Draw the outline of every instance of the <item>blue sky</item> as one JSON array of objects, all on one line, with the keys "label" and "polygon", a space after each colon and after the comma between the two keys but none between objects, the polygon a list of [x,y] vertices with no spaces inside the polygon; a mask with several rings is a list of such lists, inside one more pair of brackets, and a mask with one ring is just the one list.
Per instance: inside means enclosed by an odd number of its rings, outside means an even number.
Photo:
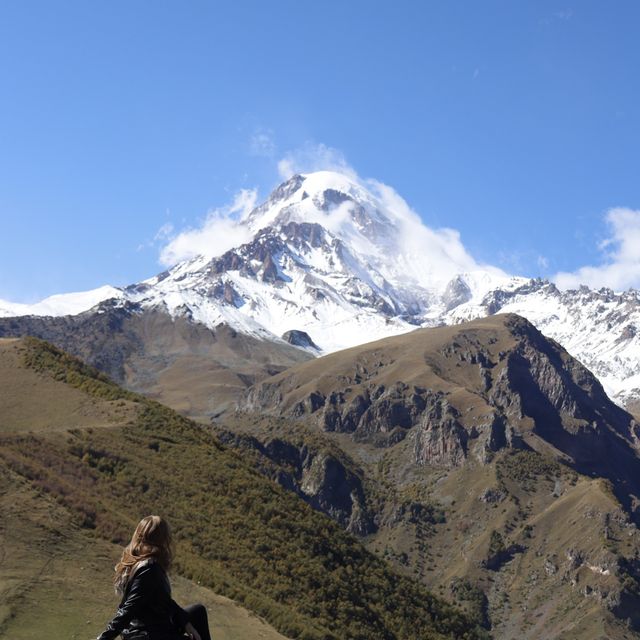
[{"label": "blue sky", "polygon": [[59,1],[3,0],[0,13],[0,298],[28,303],[53,293],[132,283],[161,271],[159,229],[171,224],[175,232],[198,225],[209,210],[229,204],[240,189],[257,188],[262,197],[279,181],[278,162],[286,156],[319,163],[326,157],[343,159],[360,174],[393,186],[429,226],[455,228],[473,257],[515,273],[546,276],[577,271],[592,284],[640,285],[640,185],[637,159],[640,140],[640,48],[637,43],[640,6],[637,2],[367,1],[141,1]]}]

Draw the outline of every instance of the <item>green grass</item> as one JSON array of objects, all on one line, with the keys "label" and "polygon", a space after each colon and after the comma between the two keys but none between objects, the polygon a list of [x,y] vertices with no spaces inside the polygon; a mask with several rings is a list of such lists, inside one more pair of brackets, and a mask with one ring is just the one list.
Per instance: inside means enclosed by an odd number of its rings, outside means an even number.
[{"label": "green grass", "polygon": [[112,400],[120,399],[137,401],[139,396],[123,389],[113,382],[107,376],[96,369],[87,365],[47,342],[31,337],[25,337],[22,341],[23,348],[22,355],[25,366],[39,372],[48,374],[54,379],[79,389],[90,395],[101,399]]}]

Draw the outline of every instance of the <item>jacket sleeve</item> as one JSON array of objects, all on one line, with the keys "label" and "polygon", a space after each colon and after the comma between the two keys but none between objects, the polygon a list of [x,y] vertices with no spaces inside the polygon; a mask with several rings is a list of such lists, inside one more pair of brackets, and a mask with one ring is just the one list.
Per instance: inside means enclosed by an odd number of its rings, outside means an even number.
[{"label": "jacket sleeve", "polygon": [[189,621],[189,617],[187,612],[183,609],[173,600],[171,600],[171,617],[174,624],[178,629],[179,632],[184,632],[186,625]]},{"label": "jacket sleeve", "polygon": [[149,600],[153,596],[154,584],[152,573],[153,569],[153,564],[142,568],[136,572],[114,617],[108,624],[105,630],[96,640],[112,640],[118,636],[127,626],[140,610]]}]

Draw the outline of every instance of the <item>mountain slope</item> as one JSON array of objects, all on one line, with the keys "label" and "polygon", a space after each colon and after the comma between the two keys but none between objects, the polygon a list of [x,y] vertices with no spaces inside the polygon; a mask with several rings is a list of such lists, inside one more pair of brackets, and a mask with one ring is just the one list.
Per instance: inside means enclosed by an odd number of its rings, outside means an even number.
[{"label": "mountain slope", "polygon": [[539,280],[533,280],[522,286],[509,290],[498,289],[488,294],[479,305],[470,302],[453,309],[444,320],[448,323],[454,323],[495,313],[514,313],[524,316],[546,335],[561,343],[567,350],[598,376],[610,396],[619,403],[631,409],[638,407],[640,383],[640,342],[638,331],[640,324],[640,292],[632,290],[617,294],[607,288],[596,291],[583,287],[575,291],[561,292],[551,283]]},{"label": "mountain slope", "polygon": [[[31,339],[0,343],[0,350],[8,349],[38,378],[82,391],[104,408],[102,401],[112,402],[113,413],[131,402],[135,416],[129,414],[124,425],[50,430],[44,423],[39,431],[3,431],[0,435],[0,464],[4,477],[49,496],[68,511],[75,524],[102,540],[122,543],[142,514],[160,511],[172,522],[179,548],[177,571],[262,615],[289,638],[321,639],[344,638],[405,638],[480,637],[468,620],[415,582],[398,575],[328,519],[250,469],[239,456],[225,449],[209,432],[160,405],[119,388],[102,375],[46,343]],[[4,405],[29,404],[35,389],[20,387],[10,396],[0,395],[0,413]],[[17,362],[10,357],[0,361],[12,365],[0,369],[0,379],[14,376]]]},{"label": "mountain slope", "polygon": [[[248,410],[272,410],[279,415],[312,416],[323,430],[353,433],[355,438],[383,445],[394,444],[411,436],[415,462],[456,466],[472,455],[482,461],[507,444],[536,450],[552,448],[581,469],[589,472],[595,464],[601,476],[608,461],[602,450],[611,450],[614,466],[606,475],[621,474],[621,456],[634,460],[636,441],[633,417],[610,402],[596,378],[562,348],[542,336],[527,320],[515,315],[499,315],[460,325],[420,330],[342,351],[293,367],[252,388],[243,405]],[[635,482],[637,468],[628,471],[628,482]],[[632,489],[640,496],[640,484]],[[420,426],[419,434],[411,430]]]},{"label": "mountain slope", "polygon": [[122,298],[123,294],[120,289],[107,285],[90,291],[74,293],[53,295],[35,304],[23,304],[0,300],[0,317],[7,317],[33,315],[40,316],[52,316],[73,315],[84,312],[105,300]]},{"label": "mountain slope", "polygon": [[[608,399],[596,378],[557,344],[547,339],[526,320],[515,315],[498,315],[455,326],[421,329],[302,363],[254,386],[244,399],[244,413],[229,421],[228,430],[245,435],[234,443],[258,456],[258,467],[352,530],[355,516],[375,525],[366,529],[368,547],[393,560],[400,569],[461,601],[500,638],[639,637],[624,625],[640,630],[637,616],[640,542],[637,526],[640,469],[635,420]],[[351,504],[335,481],[337,464],[349,482]],[[304,460],[298,473],[292,451],[304,452]]]},{"label": "mountain slope", "polygon": [[262,340],[240,333],[222,324],[213,328],[190,322],[186,317],[172,317],[163,309],[144,309],[132,303],[125,304],[105,302],[94,312],[55,318],[30,317],[0,321],[0,335],[31,335],[51,342],[96,367],[130,389],[166,403],[182,413],[194,418],[206,419],[232,405],[250,384],[294,364],[313,357],[307,352],[288,343]]}]

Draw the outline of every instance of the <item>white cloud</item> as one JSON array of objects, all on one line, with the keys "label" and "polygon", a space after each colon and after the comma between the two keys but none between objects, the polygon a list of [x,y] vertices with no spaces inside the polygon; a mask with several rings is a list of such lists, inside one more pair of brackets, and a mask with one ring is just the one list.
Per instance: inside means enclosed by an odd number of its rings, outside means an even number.
[{"label": "white cloud", "polygon": [[174,228],[171,222],[167,222],[160,227],[151,240],[148,240],[139,244],[136,249],[139,252],[151,248],[156,248],[160,244],[162,244],[170,239],[173,234]]},{"label": "white cloud", "polygon": [[172,223],[168,222],[161,226],[156,233],[154,237],[154,242],[162,242],[166,241],[172,237],[174,231],[174,227]]},{"label": "white cloud", "polygon": [[[278,165],[281,177],[286,180],[296,173],[308,173],[316,171],[333,171],[341,174],[373,195],[377,201],[376,205],[394,222],[395,229],[390,240],[390,250],[397,252],[395,261],[402,272],[413,277],[417,282],[446,283],[457,274],[482,269],[496,275],[506,275],[499,268],[478,264],[465,247],[457,230],[448,228],[433,229],[424,224],[422,219],[392,187],[374,179],[363,179],[349,164],[341,151],[323,144],[306,143],[302,148],[288,152]],[[320,223],[339,235],[348,232],[350,217],[350,207],[347,203],[328,213],[323,213]],[[367,253],[367,247],[360,245],[363,239],[352,235],[348,240],[359,243],[359,250]]]},{"label": "white cloud", "polygon": [[581,283],[593,288],[607,287],[619,291],[627,289],[640,287],[640,210],[634,210],[627,208],[614,208],[607,212],[605,219],[610,230],[610,236],[597,246],[604,256],[601,264],[584,266],[572,273],[562,272],[557,274],[553,279],[561,289],[577,288]]},{"label": "white cloud", "polygon": [[250,231],[243,225],[238,223],[256,206],[257,196],[257,189],[244,189],[236,194],[231,204],[209,212],[199,228],[191,228],[171,237],[172,227],[163,225],[156,235],[158,239],[167,239],[168,243],[161,249],[159,260],[164,266],[171,266],[181,261],[193,258],[200,255],[211,257],[220,255],[232,248],[249,241],[251,237]]},{"label": "white cloud", "polygon": [[357,175],[347,162],[342,152],[334,148],[325,145],[308,142],[300,148],[287,152],[283,158],[278,162],[278,170],[282,179],[286,180],[296,173],[307,173],[324,170],[335,171],[344,174],[353,179],[357,179]]},{"label": "white cloud", "polygon": [[376,195],[385,211],[394,218],[398,229],[398,246],[405,262],[404,270],[418,280],[423,282],[440,280],[444,283],[461,272],[470,272],[482,269],[496,275],[505,275],[500,269],[487,265],[481,265],[470,255],[463,243],[459,232],[451,228],[443,228],[433,229],[424,224],[421,218],[393,188],[376,180],[369,179],[365,181],[366,186]]}]

